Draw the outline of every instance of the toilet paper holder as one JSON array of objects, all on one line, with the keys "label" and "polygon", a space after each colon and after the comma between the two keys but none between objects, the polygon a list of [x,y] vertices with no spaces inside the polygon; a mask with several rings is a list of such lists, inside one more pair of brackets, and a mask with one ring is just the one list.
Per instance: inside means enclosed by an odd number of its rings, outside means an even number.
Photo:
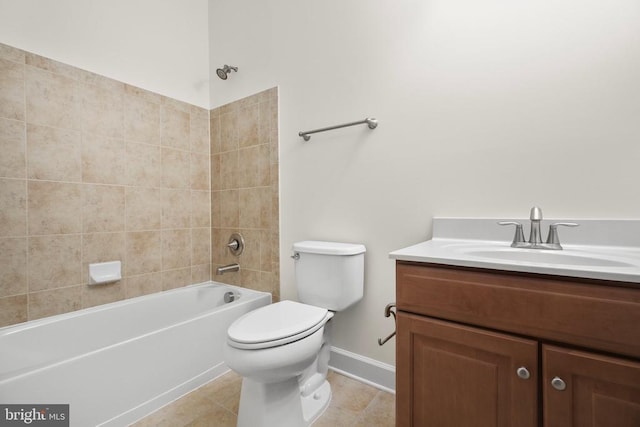
[{"label": "toilet paper holder", "polygon": [[385,309],[384,313],[385,317],[390,317],[392,315],[394,319],[394,331],[389,335],[383,339],[379,338],[377,339],[379,346],[383,346],[386,342],[396,335],[397,321],[396,316],[396,312],[392,310],[392,309],[396,308],[396,304],[395,302],[393,303],[389,303],[385,308]]}]

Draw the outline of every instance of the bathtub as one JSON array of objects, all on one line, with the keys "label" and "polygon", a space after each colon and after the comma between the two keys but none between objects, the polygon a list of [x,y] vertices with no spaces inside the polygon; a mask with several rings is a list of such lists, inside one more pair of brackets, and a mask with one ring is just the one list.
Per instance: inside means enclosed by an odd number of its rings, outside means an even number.
[{"label": "bathtub", "polygon": [[[6,327],[0,329],[0,404],[70,404],[70,426],[123,426],[135,421],[227,371],[223,361],[222,348],[228,326],[241,315],[271,302],[270,294],[212,282],[199,284]],[[234,302],[224,303],[224,294],[232,291],[235,298]]]}]

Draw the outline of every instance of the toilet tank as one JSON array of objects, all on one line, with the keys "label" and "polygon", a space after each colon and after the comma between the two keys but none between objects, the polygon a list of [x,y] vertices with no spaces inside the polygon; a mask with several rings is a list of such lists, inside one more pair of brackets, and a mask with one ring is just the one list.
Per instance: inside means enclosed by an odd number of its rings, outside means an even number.
[{"label": "toilet tank", "polygon": [[335,311],[343,310],[359,301],[363,297],[364,275],[364,254],[366,250],[365,246],[361,244],[344,243],[317,241],[304,241],[293,244],[295,263],[295,277],[299,300],[301,302]]}]

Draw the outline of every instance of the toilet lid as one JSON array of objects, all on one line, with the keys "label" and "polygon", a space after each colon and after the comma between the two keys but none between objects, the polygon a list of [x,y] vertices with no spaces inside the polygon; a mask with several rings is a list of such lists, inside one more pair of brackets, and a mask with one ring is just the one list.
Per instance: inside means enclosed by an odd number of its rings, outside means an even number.
[{"label": "toilet lid", "polygon": [[[244,315],[237,319],[228,329],[228,336],[229,340],[246,348],[259,344],[265,344],[276,342],[278,346],[289,342],[288,338],[302,339],[305,335],[304,331],[317,330],[316,326],[322,326],[325,320],[330,317],[329,310],[292,301],[282,301],[258,309]],[[270,345],[258,345],[263,348]]]}]

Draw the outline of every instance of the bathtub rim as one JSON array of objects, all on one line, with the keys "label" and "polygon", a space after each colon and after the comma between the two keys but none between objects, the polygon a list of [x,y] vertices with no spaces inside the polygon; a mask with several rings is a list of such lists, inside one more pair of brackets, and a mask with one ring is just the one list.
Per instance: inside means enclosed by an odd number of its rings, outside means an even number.
[{"label": "bathtub rim", "polygon": [[[0,328],[0,337],[13,334],[23,330],[31,329],[35,327],[80,316],[87,313],[107,310],[112,307],[132,304],[144,298],[156,298],[171,293],[185,292],[184,290],[195,287],[204,287],[210,285],[216,285],[222,287],[229,287],[240,292],[241,297],[243,293],[252,293],[272,295],[271,293],[267,292],[250,289],[211,280],[203,282],[184,286],[119,300],[111,302],[64,313],[57,314],[1,327]],[[241,298],[226,304],[231,304],[237,301],[242,301]],[[8,331],[14,329],[16,331]]]}]

